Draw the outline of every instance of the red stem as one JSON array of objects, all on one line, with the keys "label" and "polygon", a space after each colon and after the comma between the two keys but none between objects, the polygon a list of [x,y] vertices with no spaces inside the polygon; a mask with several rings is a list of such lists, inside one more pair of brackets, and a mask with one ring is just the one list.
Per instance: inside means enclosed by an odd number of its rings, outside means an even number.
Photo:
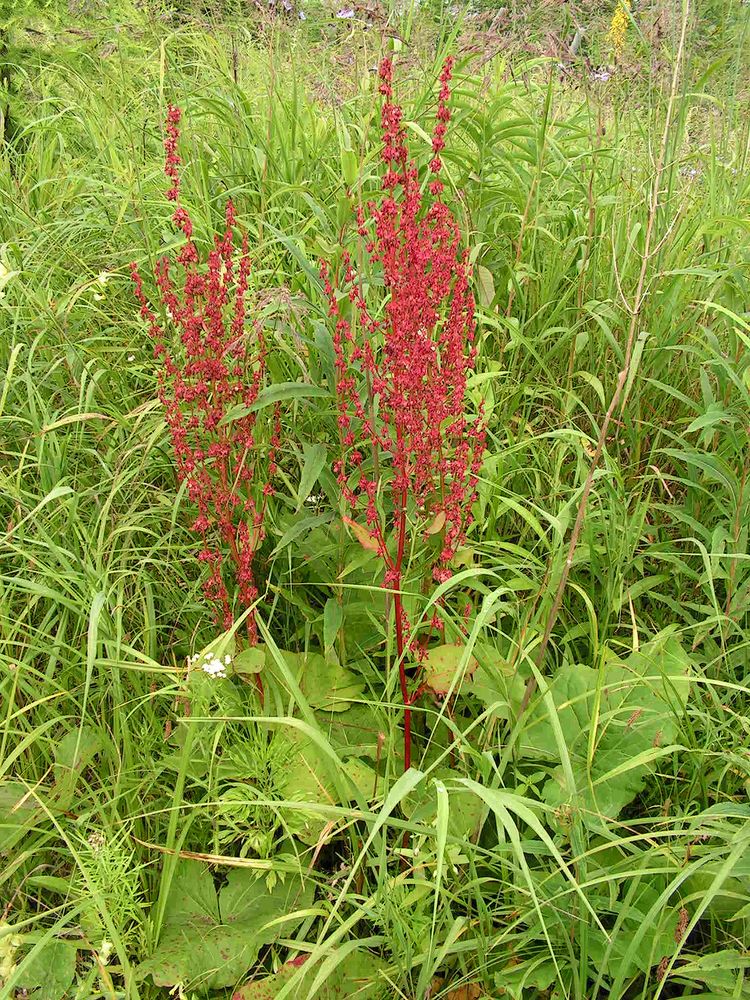
[{"label": "red stem", "polygon": [[399,676],[402,699],[404,707],[404,771],[408,770],[411,765],[411,700],[408,689],[405,660],[405,644],[403,630],[403,612],[401,588],[401,575],[406,539],[406,490],[402,488],[400,500],[400,508],[397,525],[398,535],[398,546],[394,569],[394,587],[395,591],[394,606],[396,621],[396,630],[397,652],[399,663]]}]

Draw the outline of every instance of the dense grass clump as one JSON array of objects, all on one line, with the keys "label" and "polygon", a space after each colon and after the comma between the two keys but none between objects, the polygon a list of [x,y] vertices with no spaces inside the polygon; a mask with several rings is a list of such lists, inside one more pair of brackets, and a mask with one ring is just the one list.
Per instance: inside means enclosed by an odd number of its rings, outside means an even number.
[{"label": "dense grass clump", "polygon": [[[0,149],[0,996],[42,998],[503,997],[525,1000],[750,997],[750,481],[750,135],[746,54],[750,7],[686,3],[583,4],[573,13],[514,3],[500,11],[375,6],[81,10],[2,19],[0,112],[13,123]],[[387,226],[368,249],[358,231],[383,208],[382,86],[385,56],[403,114],[390,134],[406,137],[426,212],[439,154],[440,202],[449,207],[468,348],[448,434],[425,489],[400,491],[411,465],[389,469],[389,427],[417,425],[389,418],[382,381],[394,300],[413,320],[411,286],[395,286]],[[188,475],[178,474],[161,365],[131,284],[134,261],[166,343],[179,350],[178,322],[152,277],[161,257],[179,260],[188,234],[200,263],[216,250],[214,303],[246,273],[241,335],[251,396],[237,383],[213,431],[220,447],[242,425],[239,467],[263,470],[247,489],[262,514],[262,532],[217,527],[216,552],[241,538],[253,593],[226,577],[219,623],[206,599],[205,534]],[[193,227],[175,226],[164,173],[164,123],[169,105],[182,109],[180,202]],[[465,519],[447,501],[464,428],[481,428],[481,462],[465,493]],[[231,492],[232,469],[211,452],[204,466]],[[448,55],[453,59],[449,116],[438,80]],[[437,309],[423,343],[448,355],[431,332],[447,319]],[[203,414],[216,405],[215,383],[200,388]],[[435,119],[448,124],[445,147],[434,148]],[[460,521],[460,546],[445,540]]]}]

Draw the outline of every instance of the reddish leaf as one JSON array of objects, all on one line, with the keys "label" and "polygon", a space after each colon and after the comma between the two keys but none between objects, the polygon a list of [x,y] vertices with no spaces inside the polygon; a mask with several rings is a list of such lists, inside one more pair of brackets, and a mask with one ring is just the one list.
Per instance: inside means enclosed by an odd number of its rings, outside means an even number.
[{"label": "reddish leaf", "polygon": [[348,517],[344,517],[343,520],[351,529],[353,533],[364,549],[378,553],[379,549],[379,543],[376,537],[369,532],[367,528],[357,523]]}]

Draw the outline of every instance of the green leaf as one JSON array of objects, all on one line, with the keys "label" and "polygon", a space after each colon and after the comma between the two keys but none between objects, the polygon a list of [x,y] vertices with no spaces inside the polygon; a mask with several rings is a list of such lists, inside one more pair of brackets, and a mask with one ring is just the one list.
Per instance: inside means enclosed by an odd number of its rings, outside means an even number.
[{"label": "green leaf", "polygon": [[325,444],[303,445],[304,461],[297,497],[297,510],[299,511],[309,496],[322,471],[326,464],[327,456],[327,450]]},{"label": "green leaf", "polygon": [[7,852],[22,839],[43,815],[45,811],[36,803],[40,790],[32,794],[22,782],[4,781],[0,784],[0,851]]},{"label": "green leaf", "polygon": [[307,963],[303,955],[301,963],[287,963],[274,975],[257,980],[242,987],[234,993],[233,1000],[272,1000],[294,979],[294,996],[317,1000],[343,1000],[347,998],[354,1000],[376,1000],[389,994],[384,981],[377,973],[384,966],[384,961],[373,955],[358,951],[348,953],[326,978],[325,983],[312,994],[308,992],[321,964],[312,965],[309,970],[301,971]]},{"label": "green leaf", "polygon": [[235,655],[232,660],[232,666],[235,672],[239,674],[258,674],[263,670],[266,658],[264,650],[256,646],[245,649]]},{"label": "green leaf", "polygon": [[555,981],[557,974],[555,963],[545,954],[537,958],[510,965],[497,974],[495,981],[502,994],[517,1000],[529,995],[525,990],[545,990]]},{"label": "green leaf", "polygon": [[277,554],[284,548],[299,537],[310,533],[317,527],[319,527],[329,522],[333,516],[332,511],[319,514],[303,518],[295,518],[291,525],[284,533],[271,554],[272,556]]},{"label": "green leaf", "polygon": [[[347,804],[355,799],[354,792],[342,799],[337,789],[342,783],[335,781],[334,765],[313,741],[303,733],[295,730],[287,735],[295,751],[289,758],[282,774],[277,777],[277,786],[282,797],[291,802],[338,806]],[[285,811],[285,824],[287,829],[308,844],[315,844],[329,819],[322,810],[296,808]],[[353,756],[339,762],[338,770],[348,776],[364,798],[369,799],[373,794],[376,779],[375,772],[362,760]]]},{"label": "green leaf", "polygon": [[359,166],[358,157],[355,151],[351,149],[341,149],[341,160],[342,172],[346,185],[351,188],[354,184],[356,180]]},{"label": "green leaf", "polygon": [[233,421],[241,418],[251,413],[279,402],[286,402],[290,400],[298,399],[330,396],[330,392],[326,388],[306,383],[287,382],[272,385],[261,391],[254,402],[249,406],[240,406],[232,407],[219,422],[219,426],[223,426]]},{"label": "green leaf", "polygon": [[[626,979],[657,966],[664,956],[671,954],[675,946],[674,933],[677,915],[667,907],[663,907],[655,920],[651,910],[658,903],[662,889],[646,880],[639,884],[629,883],[627,888],[635,890],[627,893],[625,899],[617,900],[612,915],[618,921],[616,933],[607,936],[597,927],[590,927],[588,933],[589,953],[597,968],[605,974],[619,973]],[[601,916],[608,908],[603,900],[597,909]],[[647,935],[641,934],[644,922],[650,927]]]},{"label": "green leaf", "polygon": [[313,894],[312,886],[297,876],[288,876],[269,890],[264,876],[248,869],[234,869],[229,873],[226,884],[217,896],[212,877],[203,865],[195,861],[181,861],[177,869],[167,902],[161,936],[154,954],[138,968],[142,976],[151,975],[155,986],[191,985],[206,990],[232,986],[252,968],[262,947],[290,934],[303,918],[299,911],[311,905]]},{"label": "green leaf", "polygon": [[742,983],[747,981],[747,970],[750,970],[750,956],[733,949],[726,949],[702,956],[680,964],[675,968],[672,974],[676,980],[686,980],[692,984],[699,982],[704,984],[720,996],[745,996],[745,991],[740,992]]},{"label": "green leaf", "polygon": [[94,727],[85,725],[78,729],[69,731],[56,746],[54,771],[57,805],[62,809],[67,809],[72,804],[76,786],[83,771],[102,747],[101,737]]},{"label": "green leaf", "polygon": [[335,598],[329,598],[326,602],[324,610],[324,626],[323,630],[324,638],[324,646],[326,653],[332,650],[343,621],[343,608],[339,601]]},{"label": "green leaf", "polygon": [[[360,678],[349,670],[315,652],[301,653],[280,650],[281,655],[298,683],[310,706],[315,709],[335,712],[344,711],[350,707],[351,701],[363,696],[364,686]],[[283,684],[277,665],[273,657],[266,650],[266,669]]]},{"label": "green leaf", "polygon": [[479,302],[482,307],[487,308],[491,306],[495,297],[495,287],[493,275],[489,269],[482,265],[477,265],[475,271],[477,282],[478,294]]},{"label": "green leaf", "polygon": [[368,704],[356,704],[344,712],[331,713],[328,719],[322,718],[320,723],[332,745],[346,751],[352,755],[374,761],[392,759],[393,755],[400,753],[400,745],[392,742],[390,728],[386,719],[380,716],[373,706]]},{"label": "green leaf", "polygon": [[455,690],[459,688],[464,678],[470,678],[479,665],[473,656],[467,656],[464,645],[446,644],[441,646],[431,648],[422,662],[422,671],[421,675],[423,683],[438,695],[446,695],[451,689]]},{"label": "green leaf", "polygon": [[[448,788],[449,813],[447,830],[450,836],[460,839],[467,839],[473,837],[478,833],[487,810],[486,804],[472,792],[464,788]],[[427,826],[437,824],[438,799],[434,782],[428,785],[423,783],[402,802],[402,808],[406,817],[412,821]],[[446,768],[431,772],[432,778],[442,778],[445,783],[449,784],[454,773]]]},{"label": "green leaf", "polygon": [[[684,710],[690,690],[691,659],[673,635],[665,634],[623,660],[606,651],[600,672],[583,665],[562,666],[550,684],[551,703],[540,703],[527,715],[520,743],[524,755],[560,762],[544,788],[543,797],[549,805],[580,811],[583,822],[592,829],[600,829],[603,821],[614,818],[638,794],[646,777],[678,736],[678,718]],[[563,750],[571,764],[569,772],[563,765]],[[578,787],[570,788],[571,771]],[[564,747],[558,742],[558,730],[562,735]]]},{"label": "green leaf", "polygon": [[71,986],[75,977],[77,949],[75,943],[52,939],[22,963],[16,981],[16,986],[30,993],[34,1000],[62,1000]]},{"label": "green leaf", "polygon": [[510,719],[512,715],[512,706],[520,704],[524,693],[525,681],[518,668],[496,650],[486,645],[477,644],[474,651],[478,660],[478,665],[472,677],[462,684],[461,695],[472,695],[480,700],[495,718]]}]

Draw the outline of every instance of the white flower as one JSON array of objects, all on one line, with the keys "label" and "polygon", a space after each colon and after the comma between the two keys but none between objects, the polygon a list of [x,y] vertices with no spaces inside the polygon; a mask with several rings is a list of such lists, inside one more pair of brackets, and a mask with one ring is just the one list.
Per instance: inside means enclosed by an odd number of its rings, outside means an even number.
[{"label": "white flower", "polygon": [[89,835],[87,839],[89,846],[94,854],[97,855],[103,850],[106,844],[106,835],[100,830],[94,830]]},{"label": "white flower", "polygon": [[106,966],[113,951],[114,946],[112,942],[104,938],[101,943],[99,951],[99,954],[102,965]]},{"label": "white flower", "polygon": [[96,279],[100,285],[105,286],[111,276],[110,272],[103,271],[99,273]]},{"label": "white flower", "polygon": [[199,669],[203,671],[212,677],[221,678],[227,678],[227,673],[226,668],[231,662],[231,655],[225,655],[223,659],[211,651],[202,653],[198,653],[192,656],[188,656],[187,661],[189,667]]},{"label": "white flower", "polygon": [[202,670],[213,677],[223,678],[227,677],[225,664],[216,656],[212,654],[206,654],[204,661],[201,665]]},{"label": "white flower", "polygon": [[129,361],[127,362],[132,362],[136,360],[136,359],[135,355],[130,354],[127,359]]}]

